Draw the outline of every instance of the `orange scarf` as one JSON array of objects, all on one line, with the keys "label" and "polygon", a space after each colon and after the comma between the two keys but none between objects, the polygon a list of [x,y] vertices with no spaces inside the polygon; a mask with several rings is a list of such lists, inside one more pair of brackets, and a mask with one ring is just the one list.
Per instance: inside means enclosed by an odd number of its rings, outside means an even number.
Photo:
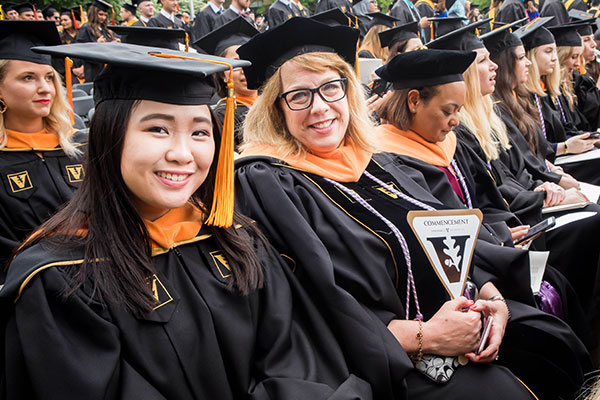
[{"label": "orange scarf", "polygon": [[253,96],[246,96],[238,94],[235,95],[236,100],[245,105],[249,107],[252,107],[258,96],[256,94]]},{"label": "orange scarf", "polygon": [[201,211],[189,203],[186,205],[176,209],[172,209],[166,214],[154,221],[143,219],[148,231],[152,248],[160,248],[169,249],[173,247],[176,243],[194,238],[198,233],[202,227],[203,215]]},{"label": "orange scarf", "polygon": [[242,157],[257,155],[263,155],[277,158],[298,169],[340,182],[357,182],[371,160],[372,153],[363,149],[356,145],[351,140],[347,140],[344,144],[331,152],[318,154],[306,153],[304,157],[283,157],[274,146],[266,145],[251,145],[242,152]]},{"label": "orange scarf", "polygon": [[455,153],[457,140],[454,133],[450,132],[442,142],[436,143],[430,143],[413,131],[403,131],[390,124],[385,124],[376,128],[380,149],[384,151],[414,157],[435,166],[448,167],[453,158]]},{"label": "orange scarf", "polygon": [[24,133],[7,129],[6,131],[7,137],[6,148],[26,148],[30,149],[43,148],[47,149],[59,146],[59,139],[57,134],[49,132],[45,128],[40,131],[33,133]]}]

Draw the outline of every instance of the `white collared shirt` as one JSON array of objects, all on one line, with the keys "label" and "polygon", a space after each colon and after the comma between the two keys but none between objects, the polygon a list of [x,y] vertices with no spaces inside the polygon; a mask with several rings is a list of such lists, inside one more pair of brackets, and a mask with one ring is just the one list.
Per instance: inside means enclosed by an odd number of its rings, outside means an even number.
[{"label": "white collared shirt", "polygon": [[161,14],[173,22],[175,22],[175,18],[174,14],[170,14],[163,9],[161,9],[160,11],[160,15]]},{"label": "white collared shirt", "polygon": [[225,9],[221,6],[220,8],[218,7],[213,3],[209,1],[208,4],[211,8],[216,14],[221,14],[224,10]]}]

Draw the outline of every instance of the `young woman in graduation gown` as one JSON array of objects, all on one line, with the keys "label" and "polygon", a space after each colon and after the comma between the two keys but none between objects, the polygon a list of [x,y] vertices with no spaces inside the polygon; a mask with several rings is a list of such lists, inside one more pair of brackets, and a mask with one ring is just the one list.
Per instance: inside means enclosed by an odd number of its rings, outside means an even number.
[{"label": "young woman in graduation gown", "polygon": [[[73,43],[104,43],[119,40],[111,30],[107,28],[108,24],[108,11],[111,6],[107,3],[101,0],[95,0],[88,9],[87,18],[87,23],[81,26]],[[93,82],[94,80],[102,70],[104,65],[87,61],[82,63],[84,70],[84,77],[86,82]],[[79,67],[80,63],[77,59],[76,63]]]},{"label": "young woman in graduation gown", "polygon": [[[358,32],[346,27],[329,27],[318,22],[293,19],[272,30],[256,36],[238,50],[240,57],[254,63],[244,70],[250,87],[262,86],[262,93],[246,118],[242,158],[237,162],[236,181],[237,202],[260,226],[280,251],[295,260],[295,272],[338,329],[336,333],[348,360],[360,376],[371,383],[376,398],[517,397],[531,396],[506,369],[486,363],[494,359],[508,315],[504,302],[478,300],[474,307],[464,296],[450,301],[406,221],[408,210],[443,206],[392,162],[389,156],[372,154],[370,134],[372,130],[360,85],[349,64],[354,61]],[[407,354],[413,355],[418,365],[424,365],[422,353],[453,356],[465,353],[473,362],[458,368],[445,384],[439,384],[415,369]],[[479,316],[459,311],[463,307],[495,315],[501,321],[494,328],[490,345],[479,356],[471,352],[480,328]],[[500,294],[491,281],[492,274],[475,266],[472,276],[486,299]],[[477,263],[485,264],[483,253]]]},{"label": "young woman in graduation gown", "polygon": [[81,159],[81,155],[87,140],[87,134],[75,131],[70,124],[67,101],[62,94],[63,87],[59,74],[51,67],[51,57],[33,53],[29,49],[33,46],[45,44],[52,45],[61,44],[54,24],[44,21],[0,21],[0,120],[0,174],[3,184],[0,188],[0,261],[4,277],[4,264],[18,244],[69,199],[82,180],[85,173]]},{"label": "young woman in graduation gown", "polygon": [[[213,93],[209,72],[225,70],[226,66],[190,60],[154,59],[151,48],[117,44],[88,44],[39,48],[56,55],[69,55],[110,64],[94,83],[99,103],[91,125],[87,175],[73,200],[26,241],[10,265],[7,280],[0,293],[4,316],[2,397],[7,399],[64,398],[97,399],[113,398],[174,399],[288,399],[292,398],[373,399],[368,383],[349,373],[341,353],[323,317],[304,291],[248,218],[234,212],[230,189],[221,182],[233,182],[233,130],[221,134],[208,105]],[[217,58],[238,68],[241,62]],[[189,57],[188,53],[174,52],[175,56]]]},{"label": "young woman in graduation gown", "polygon": [[[240,59],[236,50],[259,31],[242,17],[239,17],[233,20],[209,33],[195,42],[194,46],[201,49],[209,54],[232,59]],[[235,128],[235,147],[237,152],[242,139],[242,128],[246,115],[256,99],[258,95],[256,90],[251,90],[247,87],[243,69],[237,68],[233,70],[233,88],[235,93],[236,103],[234,126]],[[217,94],[221,97],[213,110],[218,121],[222,126],[224,120],[228,88],[227,87],[227,82],[229,78],[229,70],[216,76]]]},{"label": "young woman in graduation gown", "polygon": [[[572,115],[564,98],[561,100],[560,78],[561,74],[555,39],[550,30],[546,29],[543,25],[548,22],[549,18],[540,18],[518,29],[515,33],[523,42],[527,57],[531,62],[526,83],[523,86],[528,93],[535,119],[539,121],[543,136],[552,148],[552,152],[548,155],[549,160],[553,162],[556,156],[571,154],[579,154],[590,150],[598,140],[588,139],[589,133],[580,131],[574,124]],[[596,172],[598,160],[588,160],[575,163],[566,164],[562,167],[577,179],[586,180],[590,183],[599,182]]]}]

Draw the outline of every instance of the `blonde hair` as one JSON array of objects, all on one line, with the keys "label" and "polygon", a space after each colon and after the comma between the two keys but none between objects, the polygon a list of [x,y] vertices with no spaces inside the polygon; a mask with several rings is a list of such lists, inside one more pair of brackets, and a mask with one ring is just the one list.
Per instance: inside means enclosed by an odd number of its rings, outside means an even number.
[{"label": "blonde hair", "polygon": [[[560,78],[560,90],[567,100],[570,111],[574,111],[574,107],[577,102],[577,98],[574,89],[573,74],[566,69],[568,68],[562,68],[566,61],[572,56],[574,51],[580,47],[566,46],[558,46],[557,51],[559,64],[561,65]],[[580,60],[581,63],[581,57]]]},{"label": "blonde hair", "polygon": [[376,25],[371,27],[365,36],[358,51],[366,50],[369,51],[377,58],[381,59],[385,63],[389,56],[389,47],[382,48],[381,43],[379,37],[379,33],[389,28],[383,25]]},{"label": "blonde hair", "polygon": [[531,64],[529,68],[529,73],[524,87],[531,93],[537,94],[539,96],[546,96],[546,93],[543,89],[540,81],[543,81],[548,91],[552,96],[556,96],[560,95],[560,66],[558,62],[553,71],[550,75],[540,76],[539,68],[537,64],[536,55],[541,46],[528,50],[526,57],[530,60]]},{"label": "blonde hair", "polygon": [[[64,152],[70,157],[80,156],[81,152],[73,143],[71,137],[72,127],[69,116],[69,107],[67,102],[60,75],[52,68],[54,78],[53,82],[55,89],[55,95],[53,99],[49,114],[43,118],[44,124],[48,131],[57,133],[60,145]],[[6,145],[7,137],[4,119],[4,115],[0,113],[0,149]],[[0,60],[0,84],[3,80],[11,60]]]},{"label": "blonde hair", "polygon": [[[303,156],[306,151],[302,143],[289,132],[282,109],[281,101],[279,97],[283,90],[281,74],[281,67],[266,82],[262,88],[262,92],[247,115],[244,124],[242,151],[252,144],[275,146],[282,157],[296,157]],[[313,52],[299,55],[288,61],[312,72],[321,73],[330,70],[338,72],[341,77],[347,78],[347,97],[349,113],[349,121],[346,136],[353,140],[356,145],[370,152],[375,148],[372,137],[374,125],[369,116],[366,104],[364,91],[351,66],[347,63],[337,54],[321,52]]]},{"label": "blonde hair", "polygon": [[478,72],[476,63],[472,63],[463,75],[466,87],[466,94],[464,106],[459,113],[461,122],[473,133],[489,160],[494,160],[498,158],[500,154],[500,148],[506,150],[510,148],[510,143],[505,125],[494,109],[492,100],[490,95],[482,96]]}]

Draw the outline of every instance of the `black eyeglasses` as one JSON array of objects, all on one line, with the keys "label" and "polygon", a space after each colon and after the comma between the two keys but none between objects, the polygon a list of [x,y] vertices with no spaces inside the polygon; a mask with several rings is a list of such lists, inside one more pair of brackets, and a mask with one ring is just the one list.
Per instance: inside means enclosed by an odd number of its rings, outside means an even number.
[{"label": "black eyeglasses", "polygon": [[323,84],[318,87],[313,89],[305,88],[291,90],[280,95],[279,97],[283,98],[290,110],[297,111],[306,109],[312,106],[315,93],[318,93],[322,100],[328,103],[332,103],[342,99],[346,96],[347,84],[347,78],[340,78],[323,83]]}]

